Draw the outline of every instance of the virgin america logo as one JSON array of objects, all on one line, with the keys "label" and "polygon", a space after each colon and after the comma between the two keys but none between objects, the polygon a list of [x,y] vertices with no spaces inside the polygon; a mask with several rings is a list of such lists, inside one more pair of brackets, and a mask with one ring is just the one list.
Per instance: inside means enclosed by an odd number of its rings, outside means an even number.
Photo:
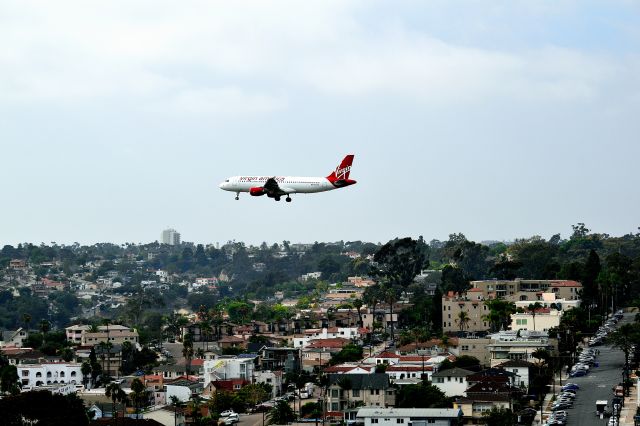
[{"label": "virgin america logo", "polygon": [[347,175],[350,171],[351,166],[345,166],[347,167],[341,169],[340,167],[336,168],[335,173],[336,178],[339,179],[346,179]]}]

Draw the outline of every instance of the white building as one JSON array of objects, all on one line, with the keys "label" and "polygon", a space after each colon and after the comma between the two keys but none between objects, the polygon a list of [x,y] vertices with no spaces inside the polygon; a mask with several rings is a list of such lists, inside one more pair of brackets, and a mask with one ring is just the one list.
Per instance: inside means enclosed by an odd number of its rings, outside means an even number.
[{"label": "white building", "polygon": [[555,309],[545,308],[536,309],[535,315],[531,312],[527,311],[520,313],[515,313],[511,315],[511,330],[522,330],[547,331],[552,328],[559,326],[563,311],[559,311]]},{"label": "white building", "polygon": [[447,397],[458,396],[466,396],[466,390],[468,386],[467,376],[472,375],[472,371],[459,368],[453,368],[433,373],[432,376],[432,384],[440,389]]},{"label": "white building", "polygon": [[217,359],[205,361],[203,365],[204,371],[204,383],[206,387],[210,382],[218,380],[242,379],[253,382],[255,375],[254,366],[254,362],[252,358],[219,358]]},{"label": "white building", "polygon": [[457,425],[462,415],[462,411],[459,409],[448,408],[444,409],[436,408],[391,408],[369,407],[364,407],[357,410],[356,420],[364,424],[364,426],[450,426]]},{"label": "white building", "polygon": [[61,384],[83,384],[83,379],[81,369],[81,364],[77,363],[51,363],[47,364],[22,364],[17,367],[19,379],[23,387],[28,386],[32,388],[46,385]]},{"label": "white building", "polygon": [[272,391],[271,398],[274,398],[278,396],[283,383],[283,377],[282,372],[278,371],[276,372],[268,370],[266,371],[256,371],[254,377],[256,384],[263,383],[272,386]]},{"label": "white building", "polygon": [[176,230],[172,229],[167,229],[162,231],[161,238],[161,243],[163,244],[174,245],[179,245],[181,241],[180,240],[180,235]]},{"label": "white building", "polygon": [[313,340],[322,339],[333,339],[337,338],[352,339],[359,339],[361,336],[360,330],[356,327],[330,327],[332,328],[312,329],[308,329],[304,330],[304,335],[298,335],[294,336],[293,341],[294,347],[298,348],[302,347],[303,348],[309,345]]}]

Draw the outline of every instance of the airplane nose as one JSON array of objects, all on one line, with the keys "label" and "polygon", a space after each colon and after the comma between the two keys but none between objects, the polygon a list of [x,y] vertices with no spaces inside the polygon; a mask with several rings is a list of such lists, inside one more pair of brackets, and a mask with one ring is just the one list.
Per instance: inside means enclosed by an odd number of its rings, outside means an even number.
[{"label": "airplane nose", "polygon": [[224,189],[225,183],[223,182],[224,183],[220,183],[219,186],[220,189]]}]

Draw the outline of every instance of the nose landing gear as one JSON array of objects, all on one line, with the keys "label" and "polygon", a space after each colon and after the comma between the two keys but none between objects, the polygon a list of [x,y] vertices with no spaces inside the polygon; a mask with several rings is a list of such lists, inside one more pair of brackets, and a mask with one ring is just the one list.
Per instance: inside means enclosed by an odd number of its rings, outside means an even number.
[{"label": "nose landing gear", "polygon": [[239,200],[239,193],[240,192],[236,193],[236,195],[235,200]]}]

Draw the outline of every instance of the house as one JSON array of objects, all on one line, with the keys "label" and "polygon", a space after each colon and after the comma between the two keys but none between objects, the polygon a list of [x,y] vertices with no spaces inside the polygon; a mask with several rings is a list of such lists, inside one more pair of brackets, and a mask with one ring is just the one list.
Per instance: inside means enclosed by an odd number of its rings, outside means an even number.
[{"label": "house", "polygon": [[[463,414],[462,410],[453,408],[390,408],[368,407],[363,407],[358,409],[356,416],[356,423],[364,424],[364,426],[396,426],[400,425],[407,426],[457,426]],[[349,422],[346,418],[344,422]]]},{"label": "house", "polygon": [[205,394],[213,394],[218,391],[222,391],[235,392],[239,391],[243,387],[251,383],[245,379],[229,379],[227,380],[218,380],[210,382],[206,385]]},{"label": "house", "polygon": [[409,378],[416,378],[421,379],[426,378],[426,380],[431,381],[431,377],[434,369],[433,366],[427,366],[404,364],[390,365],[385,369],[385,373],[389,376],[390,381],[394,383],[398,380]]},{"label": "house", "polygon": [[161,365],[154,367],[153,371],[153,375],[161,376],[166,380],[174,380],[180,377],[186,376],[186,364],[176,364],[174,365]]},{"label": "house", "polygon": [[508,360],[524,360],[530,362],[534,361],[533,354],[539,349],[543,349],[552,353],[556,352],[557,344],[557,340],[549,338],[546,332],[527,331],[527,330],[514,331],[508,330],[491,335],[492,343],[486,346],[489,352],[491,366],[496,366]]},{"label": "house", "polygon": [[479,360],[482,366],[490,366],[490,355],[487,346],[493,342],[490,338],[482,337],[461,337],[457,339],[458,341],[458,356],[469,356],[474,357]]},{"label": "house", "polygon": [[326,406],[328,411],[335,412],[342,412],[352,406],[362,405],[367,406],[387,407],[395,405],[396,390],[391,384],[387,375],[383,373],[374,373],[370,374],[351,374],[347,375],[339,374],[330,374],[328,387],[326,395]]},{"label": "house", "polygon": [[25,342],[28,338],[29,332],[21,327],[14,331],[5,331],[1,333],[2,340],[0,343],[0,347],[11,346],[18,348],[23,347]]},{"label": "house", "polygon": [[515,375],[515,386],[518,386],[522,388],[528,389],[530,385],[530,378],[533,370],[534,364],[523,360],[510,360],[498,365],[497,368],[502,369]]},{"label": "house", "polygon": [[498,409],[502,408],[506,409],[510,408],[515,393],[509,382],[505,382],[503,377],[498,376],[494,377],[490,376],[485,376],[482,380],[476,382],[467,389],[466,396],[457,400],[453,407],[458,406],[463,412],[463,416],[465,420],[474,422],[479,420],[482,416],[484,412],[490,411],[494,408]]},{"label": "house", "polygon": [[204,381],[205,385],[212,381],[219,380],[234,379],[238,378],[247,380],[251,380],[254,376],[255,367],[253,358],[223,357],[212,360],[208,360],[204,362]]},{"label": "house", "polygon": [[471,371],[460,368],[452,368],[450,369],[443,370],[432,374],[432,384],[440,389],[447,397],[465,395],[465,393],[468,386],[467,376],[475,374]]},{"label": "house", "polygon": [[217,342],[220,349],[229,349],[236,348],[245,349],[247,341],[245,339],[234,336],[222,336]]},{"label": "house", "polygon": [[165,401],[172,401],[172,397],[175,396],[180,402],[189,402],[193,396],[199,395],[203,392],[203,388],[202,384],[196,381],[189,380],[181,378],[171,382],[165,382],[164,388],[165,390]]},{"label": "house", "polygon": [[106,345],[96,345],[94,349],[98,362],[101,364],[103,371],[112,376],[118,376],[122,362],[122,345],[116,345],[108,346]]},{"label": "house", "polygon": [[271,398],[275,398],[280,394],[282,390],[283,380],[283,376],[282,371],[256,371],[254,377],[254,383],[259,384],[263,384],[270,385],[272,390],[271,394]]},{"label": "house", "polygon": [[326,374],[370,374],[375,371],[375,367],[371,365],[363,364],[358,365],[354,364],[345,363],[343,364],[337,365],[325,368],[323,371]]},{"label": "house", "polygon": [[283,370],[287,372],[295,372],[300,371],[301,366],[300,359],[300,349],[296,348],[278,347],[263,347],[261,354],[261,366],[262,370]]}]

